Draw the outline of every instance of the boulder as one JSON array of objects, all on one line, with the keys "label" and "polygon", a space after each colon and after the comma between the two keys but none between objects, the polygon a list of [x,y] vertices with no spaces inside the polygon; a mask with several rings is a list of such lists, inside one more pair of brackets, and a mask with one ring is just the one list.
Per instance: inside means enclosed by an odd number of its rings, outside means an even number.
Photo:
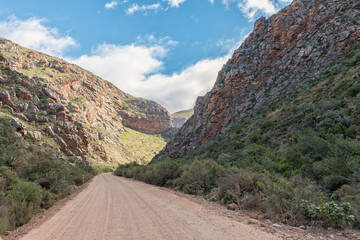
[{"label": "boulder", "polygon": [[234,203],[231,203],[227,205],[227,209],[230,210],[234,211],[238,209],[238,205]]},{"label": "boulder", "polygon": [[17,88],[16,91],[16,93],[17,97],[18,97],[24,100],[32,100],[32,96],[31,93],[26,90],[21,88]]},{"label": "boulder", "polygon": [[70,134],[73,132],[73,129],[71,125],[69,124],[71,123],[65,122],[64,122],[62,126],[62,130],[63,129],[65,133]]},{"label": "boulder", "polygon": [[55,133],[52,128],[51,126],[47,126],[44,130],[48,135],[48,136],[52,136],[51,137],[55,135]]},{"label": "boulder", "polygon": [[31,102],[30,104],[29,102],[29,104],[26,111],[27,114],[36,114],[40,111],[39,110],[35,104]]},{"label": "boulder", "polygon": [[40,59],[38,63],[37,62],[37,66],[42,67],[46,67],[50,64],[49,63],[44,57],[44,59]]},{"label": "boulder", "polygon": [[66,115],[65,111],[60,111],[62,112],[58,112],[56,115],[56,119],[59,121],[66,121]]},{"label": "boulder", "polygon": [[10,106],[14,106],[13,105],[11,101],[11,97],[8,91],[4,91],[6,92],[0,92],[0,101],[1,101],[6,104]]},{"label": "boulder", "polygon": [[30,136],[38,141],[40,141],[42,137],[42,133],[38,131],[29,131],[28,133]]},{"label": "boulder", "polygon": [[19,109],[23,112],[26,112],[28,108],[29,104],[27,103],[25,103],[21,105],[21,109]]},{"label": "boulder", "polygon": [[11,114],[14,114],[14,109],[8,105],[3,105],[3,107],[9,110]]},{"label": "boulder", "polygon": [[25,115],[29,122],[36,122],[38,119],[38,115],[34,114],[25,114]]},{"label": "boulder", "polygon": [[29,121],[25,115],[21,113],[17,113],[16,116],[21,119],[27,121]]},{"label": "boulder", "polygon": [[18,120],[14,118],[11,118],[10,122],[13,128],[15,128],[16,132],[20,133],[22,135],[20,136],[25,136],[27,134],[26,127],[23,123]]}]

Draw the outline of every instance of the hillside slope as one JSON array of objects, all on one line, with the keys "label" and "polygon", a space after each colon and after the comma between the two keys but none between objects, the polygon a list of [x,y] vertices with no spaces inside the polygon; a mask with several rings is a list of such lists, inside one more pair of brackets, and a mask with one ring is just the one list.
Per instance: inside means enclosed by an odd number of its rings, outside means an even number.
[{"label": "hillside slope", "polygon": [[289,6],[267,19],[263,17],[256,21],[253,31],[235,52],[232,57],[223,67],[218,76],[215,84],[211,91],[204,96],[197,99],[194,109],[194,114],[177,133],[173,140],[168,143],[165,150],[159,155],[158,159],[179,154],[199,146],[214,138],[217,134],[226,132],[232,124],[236,123],[245,117],[264,107],[269,105],[281,97],[293,92],[300,84],[315,78],[328,63],[334,61],[353,46],[360,41],[360,5],[359,1],[315,0],[295,0]]},{"label": "hillside slope", "polygon": [[[155,102],[137,98],[123,92],[113,85],[88,71],[57,58],[28,49],[22,47],[5,39],[0,38],[0,64],[1,68],[0,89],[0,103],[2,108],[7,108],[14,119],[21,126],[18,130],[24,137],[27,133],[26,129],[33,125],[33,129],[29,133],[36,136],[37,140],[41,141],[41,136],[46,135],[55,141],[62,152],[69,156],[74,156],[88,163],[90,158],[108,162],[150,161],[151,155],[144,160],[142,156],[137,156],[135,152],[126,153],[126,146],[120,139],[126,127],[132,128],[142,134],[158,134],[166,131],[172,127],[170,114],[165,109]],[[163,143],[151,150],[152,155],[161,150]]]},{"label": "hillside slope", "polygon": [[114,174],[141,180],[152,184],[179,189],[187,193],[201,195],[212,201],[218,201],[227,205],[229,209],[254,210],[261,213],[261,218],[305,228],[314,226],[331,227],[341,229],[352,226],[360,229],[360,31],[360,3],[353,1],[335,1],[331,0],[317,1],[304,0],[295,2],[267,20],[263,18],[256,22],[255,29],[220,72],[214,88],[197,102],[194,114],[179,131],[163,152],[148,165],[129,164],[120,166]]},{"label": "hillside slope", "polygon": [[199,147],[189,151],[180,156],[166,158],[161,161],[153,161],[147,165],[130,164],[121,166],[116,170],[115,174],[140,180],[156,185],[175,188],[190,194],[196,194],[204,196],[210,200],[227,204],[230,209],[250,209],[262,212],[263,218],[297,226],[319,226],[343,229],[352,224],[355,228],[360,228],[360,82],[360,45],[356,45],[348,52],[322,70],[318,76],[303,82],[293,92],[281,97],[275,102],[254,112],[235,124],[225,133],[217,136]]},{"label": "hillside slope", "polygon": [[184,110],[171,114],[173,126],[176,128],[181,128],[184,123],[192,116],[194,112],[193,109],[188,109],[190,110]]}]

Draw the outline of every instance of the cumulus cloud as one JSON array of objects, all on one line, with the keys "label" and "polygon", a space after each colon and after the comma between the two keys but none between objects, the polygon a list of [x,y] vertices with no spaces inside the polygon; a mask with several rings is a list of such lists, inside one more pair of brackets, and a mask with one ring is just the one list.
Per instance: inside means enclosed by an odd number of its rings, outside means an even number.
[{"label": "cumulus cloud", "polygon": [[159,71],[165,67],[162,59],[166,54],[168,50],[164,47],[156,44],[151,46],[139,45],[118,45],[102,44],[95,49],[91,55],[85,55],[75,59],[68,59],[69,61],[81,66],[91,71],[114,84],[122,90],[138,97],[155,100],[172,112],[193,107],[197,96],[204,95],[213,85],[216,79],[218,72],[230,55],[213,59],[205,59],[200,61],[193,65],[186,68],[180,72],[169,75],[160,74]]},{"label": "cumulus cloud", "polygon": [[34,18],[30,18],[26,20],[19,20],[16,16],[12,15],[4,21],[0,21],[0,35],[21,45],[26,47],[50,54],[50,55],[63,56],[65,50],[72,46],[76,46],[76,41],[71,37],[67,35],[63,36],[59,34],[58,30],[55,28],[48,27],[44,25],[45,19]]},{"label": "cumulus cloud", "polygon": [[110,3],[106,3],[105,6],[105,8],[110,9],[111,9],[115,8],[118,4],[118,2],[116,1],[111,1]]},{"label": "cumulus cloud", "polygon": [[144,81],[141,87],[133,90],[140,96],[157,101],[163,106],[164,106],[171,112],[175,112],[181,110],[193,108],[195,101],[198,96],[202,96],[213,87],[215,81],[218,73],[223,65],[230,56],[228,55],[223,57],[212,59],[204,59],[178,73],[175,73],[171,75],[155,74],[148,77],[146,81]]},{"label": "cumulus cloud", "polygon": [[251,20],[253,20],[256,14],[259,12],[265,13],[266,15],[270,15],[276,13],[276,8],[273,3],[269,0],[241,0],[238,4],[238,6],[245,15]]},{"label": "cumulus cloud", "polygon": [[[279,10],[278,7],[279,4],[283,4],[290,3],[293,1],[291,0],[221,0],[222,4],[225,5],[226,9],[229,10],[232,4],[236,4],[237,6],[241,11],[250,21],[254,21],[254,18],[257,17],[262,14],[267,16],[271,15],[275,13]],[[212,4],[216,0],[209,0]]]},{"label": "cumulus cloud", "polygon": [[187,0],[167,0],[167,1],[171,7],[179,7],[180,4],[186,1]]},{"label": "cumulus cloud", "polygon": [[70,59],[68,60],[89,70],[105,79],[110,81],[126,92],[132,93],[132,90],[137,88],[137,84],[145,80],[147,75],[158,71],[163,68],[163,63],[160,59],[166,55],[166,49],[160,46],[153,46],[151,47],[131,45],[119,45],[106,44],[104,43],[94,49],[91,55],[84,55],[76,59]]},{"label": "cumulus cloud", "polygon": [[139,6],[138,4],[134,4],[129,8],[128,8],[126,12],[128,13],[126,14],[130,14],[130,15],[135,13],[136,12],[140,11],[155,10],[155,11],[160,8],[161,8],[161,7],[160,3],[155,3],[157,4],[143,5]]}]

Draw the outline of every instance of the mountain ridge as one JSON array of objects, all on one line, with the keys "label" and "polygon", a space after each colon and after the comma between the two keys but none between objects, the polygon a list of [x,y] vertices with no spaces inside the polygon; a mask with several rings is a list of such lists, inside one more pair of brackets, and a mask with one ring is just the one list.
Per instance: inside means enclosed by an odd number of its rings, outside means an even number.
[{"label": "mountain ridge", "polygon": [[[155,102],[140,98],[136,98],[122,91],[112,84],[84,69],[61,59],[22,47],[4,38],[0,38],[0,63],[2,67],[2,77],[0,89],[0,101],[5,105],[20,124],[32,123],[38,126],[37,135],[46,134],[56,141],[62,152],[70,156],[76,156],[86,159],[90,157],[109,162],[122,161],[140,161],[139,157],[127,156],[119,146],[125,147],[120,140],[121,134],[126,131],[125,126],[141,132],[151,134],[160,134],[172,128],[171,117],[167,110]],[[154,152],[159,151],[160,147],[149,150]]]},{"label": "mountain ridge", "polygon": [[257,110],[275,101],[281,96],[292,92],[297,85],[309,78],[316,77],[322,68],[332,61],[338,58],[352,46],[360,41],[360,4],[352,1],[343,1],[329,0],[325,1],[303,0],[295,0],[287,7],[267,19],[263,17],[256,21],[254,25],[254,30],[234,53],[219,73],[213,88],[204,97],[198,97],[194,109],[194,114],[179,130],[173,139],[169,142],[164,150],[154,159],[160,159],[170,156],[178,155],[200,146],[221,133],[225,132],[235,123]]}]

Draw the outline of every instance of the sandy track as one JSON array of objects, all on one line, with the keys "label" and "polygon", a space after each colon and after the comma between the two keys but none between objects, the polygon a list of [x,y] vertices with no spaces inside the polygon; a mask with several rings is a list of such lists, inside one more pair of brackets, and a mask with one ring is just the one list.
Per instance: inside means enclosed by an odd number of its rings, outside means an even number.
[{"label": "sandy track", "polygon": [[183,196],[157,187],[107,174],[103,174],[96,177],[88,187],[71,200],[57,213],[38,228],[33,230],[21,239],[26,240],[48,240],[53,239],[60,240],[123,239],[139,239],[143,240],[174,239],[184,240],[189,239],[248,239],[279,239],[274,235],[264,232],[258,227],[236,221],[208,209],[202,205]]}]

